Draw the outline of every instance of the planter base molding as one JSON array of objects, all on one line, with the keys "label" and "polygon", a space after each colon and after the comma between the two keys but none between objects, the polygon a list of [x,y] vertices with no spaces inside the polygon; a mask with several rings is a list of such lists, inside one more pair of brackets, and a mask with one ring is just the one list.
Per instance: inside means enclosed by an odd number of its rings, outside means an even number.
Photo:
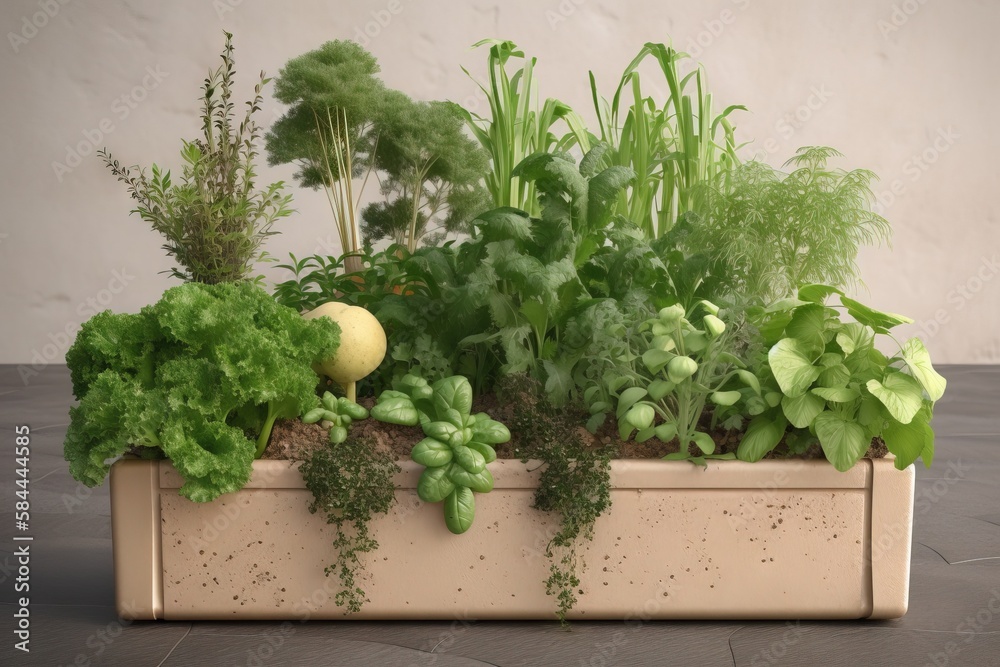
[{"label": "planter base molding", "polygon": [[[116,601],[119,614],[130,619],[204,620],[409,619],[553,619],[557,601],[544,592],[550,563],[543,553],[557,526],[554,518],[530,508],[538,473],[518,461],[499,460],[489,465],[497,483],[492,493],[476,496],[476,521],[468,532],[457,537],[446,530],[440,505],[425,505],[417,499],[416,484],[422,467],[406,461],[396,479],[396,503],[390,513],[372,520],[371,531],[380,549],[362,556],[364,567],[358,582],[369,598],[361,612],[347,616],[334,602],[340,579],[323,573],[333,559],[333,527],[307,510],[312,498],[295,466],[286,461],[255,461],[253,478],[245,489],[202,505],[178,496],[182,479],[168,462],[123,460],[113,465],[111,482]],[[890,459],[863,460],[844,474],[823,461],[712,462],[706,470],[684,462],[621,460],[612,462],[612,508],[596,522],[594,540],[579,544],[581,591],[570,619],[881,619],[901,617],[907,609],[914,482],[914,467],[898,472]]]}]

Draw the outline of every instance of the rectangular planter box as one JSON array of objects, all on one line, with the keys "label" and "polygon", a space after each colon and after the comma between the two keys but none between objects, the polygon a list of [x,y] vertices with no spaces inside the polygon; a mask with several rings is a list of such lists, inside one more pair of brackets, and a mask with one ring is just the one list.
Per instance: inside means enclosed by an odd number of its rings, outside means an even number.
[{"label": "rectangular planter box", "polygon": [[[112,521],[118,613],[133,619],[554,619],[555,599],[544,592],[550,564],[543,553],[558,524],[551,516],[530,508],[538,473],[518,461],[499,460],[489,465],[497,483],[492,493],[477,496],[476,523],[460,537],[446,531],[440,505],[421,504],[415,490],[421,467],[405,461],[395,480],[397,502],[389,514],[373,520],[372,535],[381,545],[375,553],[363,555],[366,574],[359,582],[370,600],[360,613],[348,616],[333,602],[340,580],[323,572],[332,561],[333,530],[321,516],[308,513],[311,496],[295,466],[286,461],[257,461],[247,488],[201,505],[178,496],[181,478],[168,462],[121,460],[113,466],[111,477]],[[712,462],[706,470],[684,462],[621,460],[612,462],[612,508],[597,521],[593,542],[581,542],[581,595],[570,619],[882,619],[902,616],[907,609],[914,482],[914,467],[898,472],[890,460],[863,460],[844,474],[823,461]]]}]

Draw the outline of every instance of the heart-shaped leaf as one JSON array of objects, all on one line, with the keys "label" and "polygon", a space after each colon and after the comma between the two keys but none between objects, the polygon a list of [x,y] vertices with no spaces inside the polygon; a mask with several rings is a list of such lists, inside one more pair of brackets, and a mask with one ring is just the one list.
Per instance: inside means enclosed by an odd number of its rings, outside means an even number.
[{"label": "heart-shaped leaf", "polygon": [[792,338],[783,338],[771,348],[768,354],[768,359],[772,372],[782,391],[786,396],[795,397],[802,395],[818,377],[821,369],[814,367],[797,340]]},{"label": "heart-shaped leaf", "polygon": [[881,401],[893,418],[902,424],[908,424],[923,406],[923,395],[921,386],[914,378],[899,372],[888,372],[881,383],[876,380],[870,380],[866,385],[867,389]]},{"label": "heart-shaped leaf", "polygon": [[825,403],[823,399],[808,392],[796,397],[784,397],[781,402],[782,412],[788,420],[794,427],[802,429],[809,427],[817,415],[821,413],[825,407]]},{"label": "heart-shaped leaf", "polygon": [[814,427],[822,448],[827,458],[839,471],[844,472],[851,468],[867,451],[872,441],[866,437],[864,428],[858,424],[845,418],[839,414],[827,411],[820,414],[814,421]]},{"label": "heart-shaped leaf", "polygon": [[785,432],[789,422],[782,416],[759,415],[750,422],[744,435],[738,447],[737,454],[738,458],[744,461],[757,462],[777,446]]},{"label": "heart-shaped leaf", "polygon": [[890,452],[895,456],[895,465],[897,469],[904,469],[916,461],[918,457],[923,457],[925,465],[929,467],[933,457],[934,432],[926,421],[918,417],[913,419],[909,424],[903,424],[891,419],[883,430],[881,436]]},{"label": "heart-shaped leaf", "polygon": [[903,358],[911,372],[925,390],[932,401],[938,401],[943,395],[946,388],[946,379],[935,371],[931,363],[930,355],[921,340],[917,338],[911,338],[903,345],[902,352]]}]

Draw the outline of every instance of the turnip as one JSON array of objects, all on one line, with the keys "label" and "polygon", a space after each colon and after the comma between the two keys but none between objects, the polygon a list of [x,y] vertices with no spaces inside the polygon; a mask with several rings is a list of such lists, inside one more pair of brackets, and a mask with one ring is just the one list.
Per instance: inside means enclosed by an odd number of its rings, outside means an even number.
[{"label": "turnip", "polygon": [[344,388],[348,401],[356,402],[356,382],[362,379],[378,368],[385,356],[387,348],[386,336],[383,328],[376,318],[364,308],[337,302],[328,302],[303,315],[304,319],[314,319],[320,317],[326,317],[338,323],[341,329],[341,346],[337,355],[319,364],[319,371]]}]

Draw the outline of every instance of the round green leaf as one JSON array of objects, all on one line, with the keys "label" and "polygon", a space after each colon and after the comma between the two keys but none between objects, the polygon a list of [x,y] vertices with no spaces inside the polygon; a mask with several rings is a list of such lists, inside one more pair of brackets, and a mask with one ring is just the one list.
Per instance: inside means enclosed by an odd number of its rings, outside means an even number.
[{"label": "round green leaf", "polygon": [[333,444],[339,444],[344,442],[347,438],[348,433],[347,429],[341,426],[334,426],[330,428],[329,437],[329,441]]},{"label": "round green leaf", "polygon": [[664,442],[669,442],[675,438],[677,433],[676,423],[671,422],[666,422],[659,425],[654,428],[654,435],[660,440]]},{"label": "round green leaf", "polygon": [[698,366],[697,362],[689,357],[683,356],[678,356],[671,360],[667,367],[667,375],[669,380],[675,384],[679,384],[693,375],[697,372]]},{"label": "round green leaf", "polygon": [[674,326],[679,320],[685,316],[685,309],[679,304],[674,304],[674,305],[661,309],[658,314],[659,321],[667,326]]},{"label": "round green leaf", "polygon": [[621,419],[626,412],[639,400],[646,396],[647,392],[645,388],[639,387],[632,387],[623,391],[619,397],[616,417]]},{"label": "round green leaf", "polygon": [[633,406],[624,417],[624,421],[638,430],[646,429],[650,427],[655,417],[655,410],[649,404],[641,403]]},{"label": "round green leaf", "polygon": [[715,449],[715,443],[713,439],[709,434],[702,432],[695,432],[692,436],[692,440],[695,444],[704,454],[708,455],[713,453]]}]

